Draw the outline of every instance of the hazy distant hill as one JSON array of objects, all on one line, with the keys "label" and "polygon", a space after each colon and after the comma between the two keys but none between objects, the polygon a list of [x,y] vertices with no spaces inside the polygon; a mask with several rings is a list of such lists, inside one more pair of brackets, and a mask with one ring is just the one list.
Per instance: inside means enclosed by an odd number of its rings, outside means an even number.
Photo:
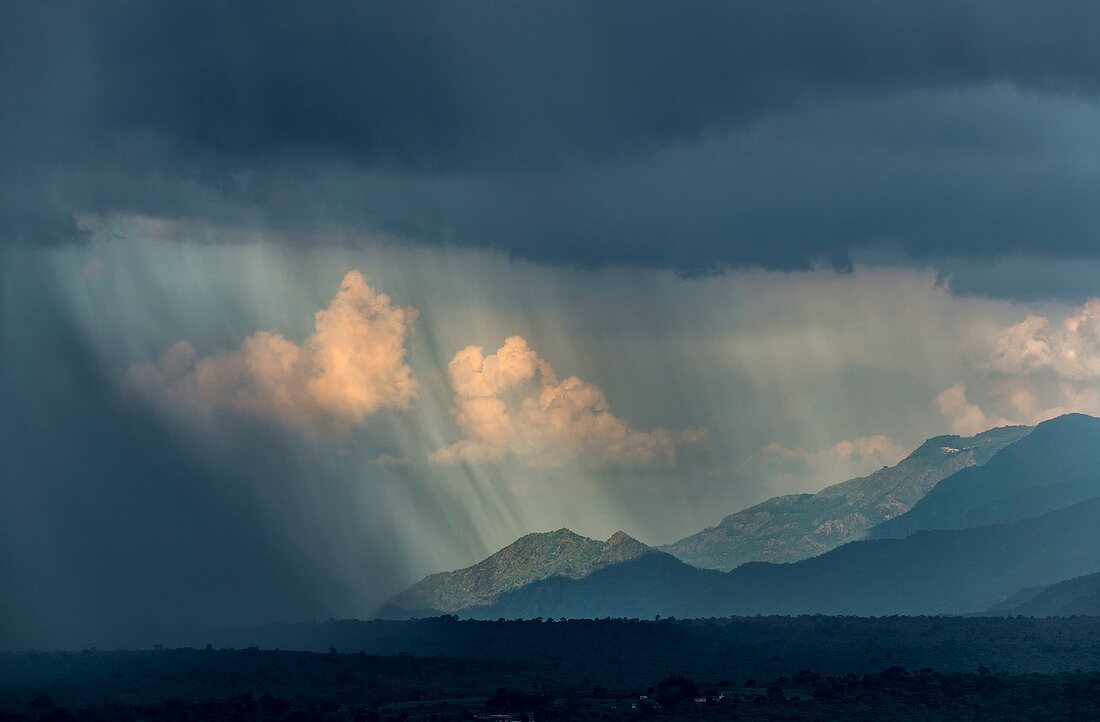
[{"label": "hazy distant hill", "polygon": [[1015,597],[990,608],[990,613],[1008,616],[1022,615],[1039,617],[1085,615],[1100,616],[1100,573],[1094,573],[1036,589],[1028,589],[1024,599],[1020,599],[1018,604],[1011,603]]},{"label": "hazy distant hill", "polygon": [[790,564],[748,563],[728,573],[696,569],[664,554],[644,555],[632,561],[607,567],[580,579],[552,578],[501,595],[495,604],[465,610],[460,614],[485,618],[508,617],[581,617],[724,616],[738,614],[842,614],[846,615],[953,614],[982,610],[1023,588],[1046,584],[1092,572],[1100,566],[1100,499],[1094,499],[1038,517],[1006,524],[964,529],[920,532],[906,538],[853,542],[817,557]]},{"label": "hazy distant hill", "polygon": [[393,598],[383,610],[393,613],[396,609],[426,612],[452,612],[466,607],[491,603],[502,593],[551,577],[579,579],[599,569],[656,552],[620,530],[604,542],[582,536],[564,528],[551,532],[529,534],[473,566],[451,572],[438,573],[427,577]]},{"label": "hazy distant hill", "polygon": [[815,556],[861,537],[877,524],[905,513],[941,480],[964,468],[983,464],[999,450],[1025,436],[1032,430],[1028,427],[1017,426],[994,429],[973,437],[943,436],[930,439],[895,466],[884,468],[867,476],[832,485],[817,493],[776,497],[724,518],[719,524],[660,549],[692,565],[703,568],[729,570],[748,561],[792,562]]},{"label": "hazy distant hill", "polygon": [[901,537],[923,529],[941,529],[962,528],[1026,518],[1064,507],[1100,495],[1100,419],[1078,414],[1068,414],[1040,424],[1030,434],[999,451],[984,465],[963,470],[941,481],[905,515],[885,521],[867,535],[871,538]]}]

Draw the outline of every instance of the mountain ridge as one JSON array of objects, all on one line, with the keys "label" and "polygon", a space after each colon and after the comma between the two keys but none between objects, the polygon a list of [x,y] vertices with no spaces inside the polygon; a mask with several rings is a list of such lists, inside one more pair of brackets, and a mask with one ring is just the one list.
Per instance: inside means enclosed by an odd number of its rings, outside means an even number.
[{"label": "mountain ridge", "polygon": [[[914,495],[941,497],[940,514],[966,521],[957,528],[914,528],[914,533],[895,537],[875,531],[921,510],[924,500],[866,532],[847,527],[846,536],[868,537],[845,542],[843,533],[830,538],[837,544],[817,555],[791,561],[748,561],[728,571],[698,568],[659,548],[648,547],[620,530],[603,542],[563,529],[526,535],[482,561],[464,569],[429,576],[393,598],[382,616],[429,616],[447,612],[489,618],[524,616],[724,616],[732,614],[980,614],[998,604],[1021,606],[1059,582],[1100,569],[1100,419],[1068,414],[1035,427],[1000,427],[972,437],[940,436],[931,438],[895,466],[806,495],[786,495],[726,517],[744,519],[770,504],[769,512],[795,509],[794,528],[805,521],[834,523],[837,510],[863,510],[862,529],[871,526],[866,510],[891,515]],[[791,518],[775,523],[773,514],[757,527],[754,543],[791,528]],[[941,480],[940,476],[954,467],[959,470]],[[949,493],[935,493],[945,483]]]},{"label": "mountain ridge", "polygon": [[1029,434],[995,453],[986,464],[966,468],[944,479],[918,501],[908,513],[882,522],[868,533],[868,538],[899,538],[920,530],[963,528],[1012,521],[1065,507],[1100,494],[1100,419],[1080,414],[1066,414],[1041,423]]},{"label": "mountain ridge", "polygon": [[1100,572],[1076,577],[1057,583],[1027,590],[1026,597],[1016,604],[1011,603],[1012,598],[990,608],[987,614],[1003,616],[1029,616],[1038,617],[1083,615],[1090,616],[1100,616]]},{"label": "mountain ridge", "polygon": [[580,578],[609,565],[624,562],[656,551],[620,530],[603,541],[583,536],[564,528],[553,531],[527,534],[478,563],[458,570],[432,574],[393,597],[380,611],[384,615],[393,615],[399,610],[420,612],[425,614],[454,612],[464,607],[490,603],[503,593],[551,577]]},{"label": "mountain ridge", "polygon": [[880,523],[904,514],[943,479],[965,468],[982,465],[998,451],[1031,433],[1029,427],[1007,426],[988,430],[974,436],[942,435],[928,439],[900,462],[867,475],[831,485],[814,494],[795,494],[775,497],[727,516],[720,523],[668,545],[656,547],[694,566],[728,571],[744,563],[754,561],[791,562],[815,556],[860,538]]},{"label": "mountain ridge", "polygon": [[817,614],[873,616],[900,614],[965,614],[985,609],[1024,587],[1046,585],[1094,571],[1100,558],[1100,497],[1039,516],[1014,522],[964,529],[923,531],[902,539],[883,539],[852,542],[815,558],[787,564],[752,562],[726,573],[694,568],[666,554],[649,555],[604,568],[576,581],[556,576],[501,595],[495,604],[459,610],[459,615],[477,618],[518,617],[650,617],[654,616],[707,617],[760,614]]}]

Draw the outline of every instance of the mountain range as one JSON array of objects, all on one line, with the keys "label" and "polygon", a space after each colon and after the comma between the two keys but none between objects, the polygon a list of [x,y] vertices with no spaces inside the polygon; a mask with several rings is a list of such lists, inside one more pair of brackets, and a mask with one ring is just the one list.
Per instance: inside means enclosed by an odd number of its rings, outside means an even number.
[{"label": "mountain range", "polygon": [[1031,433],[994,454],[985,465],[965,469],[941,481],[906,514],[885,521],[870,532],[870,538],[902,537],[923,529],[942,529],[961,528],[1017,520],[1061,508],[1097,495],[1100,454],[1100,420],[1080,414],[1069,414],[1041,424]]},{"label": "mountain range", "polygon": [[818,555],[851,541],[859,539],[877,524],[903,515],[943,479],[965,468],[986,463],[996,452],[1029,434],[1030,427],[1015,426],[994,429],[972,437],[941,436],[930,439],[895,466],[883,468],[869,475],[832,485],[815,494],[801,494],[776,497],[725,517],[718,525],[659,548],[696,567],[728,571],[749,561],[792,562]]},{"label": "mountain range", "polygon": [[1089,573],[1100,567],[1100,502],[1100,497],[1062,510],[1018,522],[967,529],[919,532],[907,538],[854,542],[818,557],[790,564],[749,563],[727,573],[694,568],[666,554],[651,555],[600,570],[580,579],[552,577],[503,595],[492,605],[461,610],[459,615],[485,619],[524,617],[717,617],[760,614],[821,614],[875,616],[902,614],[963,614],[986,609],[1022,588],[1052,583]]},{"label": "mountain range", "polygon": [[386,616],[447,612],[472,617],[704,617],[743,614],[1026,614],[1099,612],[1094,577],[1100,570],[1100,419],[1076,414],[1055,418],[1034,428],[1006,427],[970,437],[947,436],[932,438],[897,465],[811,494],[777,498],[725,518],[722,523],[662,549],[653,549],[620,532],[603,543],[565,531],[529,535],[471,568],[430,576],[394,598],[382,613]]}]

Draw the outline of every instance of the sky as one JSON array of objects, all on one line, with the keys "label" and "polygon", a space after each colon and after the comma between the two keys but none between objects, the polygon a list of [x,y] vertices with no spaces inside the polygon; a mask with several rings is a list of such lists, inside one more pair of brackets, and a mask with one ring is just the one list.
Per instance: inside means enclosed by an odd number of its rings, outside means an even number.
[{"label": "sky", "polygon": [[178,626],[361,617],[420,576],[470,564],[526,533],[566,527],[601,539],[622,528],[646,543],[670,543],[770,495],[808,492],[894,463],[930,436],[1037,422],[1071,410],[1100,415],[1100,48],[1100,10],[1088,2],[590,3],[200,3],[5,3],[0,11],[0,347],[0,576],[0,646],[123,644]]}]

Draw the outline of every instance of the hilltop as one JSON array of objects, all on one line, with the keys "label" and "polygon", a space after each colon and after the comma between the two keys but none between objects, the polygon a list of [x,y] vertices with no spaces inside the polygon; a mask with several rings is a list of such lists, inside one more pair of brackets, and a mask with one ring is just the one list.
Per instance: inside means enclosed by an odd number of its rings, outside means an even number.
[{"label": "hilltop", "polygon": [[480,562],[464,569],[430,575],[393,598],[383,609],[383,615],[395,613],[396,609],[426,613],[453,612],[467,607],[491,604],[502,594],[553,577],[579,579],[608,566],[632,560],[656,551],[620,530],[604,541],[589,538],[563,528],[555,531],[528,534]]}]

